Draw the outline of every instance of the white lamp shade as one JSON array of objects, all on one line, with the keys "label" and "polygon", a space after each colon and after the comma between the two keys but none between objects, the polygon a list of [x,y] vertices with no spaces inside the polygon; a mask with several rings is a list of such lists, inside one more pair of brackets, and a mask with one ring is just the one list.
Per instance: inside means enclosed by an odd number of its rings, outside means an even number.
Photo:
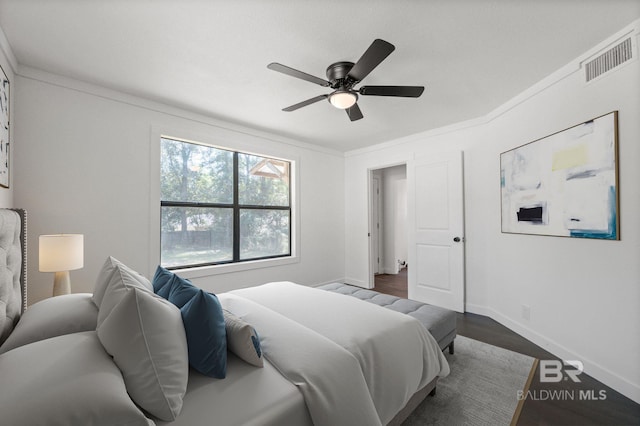
[{"label": "white lamp shade", "polygon": [[39,271],[44,272],[55,272],[75,270],[83,267],[83,248],[84,236],[81,234],[57,234],[55,235],[41,235],[39,238]]}]

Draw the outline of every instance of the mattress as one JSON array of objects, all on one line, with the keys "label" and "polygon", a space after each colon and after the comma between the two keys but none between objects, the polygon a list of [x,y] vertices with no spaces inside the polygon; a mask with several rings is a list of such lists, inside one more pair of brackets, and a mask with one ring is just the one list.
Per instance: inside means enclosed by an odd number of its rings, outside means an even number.
[{"label": "mattress", "polygon": [[296,387],[285,378],[265,359],[263,368],[257,368],[241,360],[229,352],[226,378],[222,380],[205,376],[192,369],[189,375],[189,380],[182,411],[176,420],[172,422],[155,421],[157,425],[188,426],[200,425],[251,426],[300,426],[313,425],[308,413],[303,396]]}]

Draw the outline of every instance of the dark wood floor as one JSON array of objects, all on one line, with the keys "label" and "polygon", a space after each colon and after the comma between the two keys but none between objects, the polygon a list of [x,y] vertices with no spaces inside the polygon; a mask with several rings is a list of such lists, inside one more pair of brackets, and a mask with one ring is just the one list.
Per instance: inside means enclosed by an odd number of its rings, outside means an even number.
[{"label": "dark wood floor", "polygon": [[[580,383],[575,383],[571,380],[565,379],[558,383],[540,383],[540,365],[536,370],[516,424],[520,426],[539,425],[604,425],[608,426],[627,425],[640,425],[640,404],[636,403],[584,373],[578,376]],[[470,313],[457,314],[457,334],[542,360],[557,360],[557,357],[490,318]],[[407,298],[407,270],[403,269],[399,275],[377,274],[374,290],[383,293]]]}]

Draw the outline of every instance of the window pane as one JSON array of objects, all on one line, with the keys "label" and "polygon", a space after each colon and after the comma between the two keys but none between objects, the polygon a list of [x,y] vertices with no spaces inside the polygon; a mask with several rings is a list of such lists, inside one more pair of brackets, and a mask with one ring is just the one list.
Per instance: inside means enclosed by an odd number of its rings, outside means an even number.
[{"label": "window pane", "polygon": [[166,201],[195,202],[208,203],[233,203],[233,152],[214,148],[206,146],[163,138],[161,142],[161,200]]},{"label": "window pane", "polygon": [[288,210],[268,210],[242,209],[240,212],[240,259],[244,260],[257,258],[290,254],[289,236],[290,234],[290,216]]},{"label": "window pane", "polygon": [[168,267],[228,261],[233,260],[233,208],[166,207],[161,207],[161,266]]},{"label": "window pane", "polygon": [[289,206],[289,184],[290,162],[247,154],[238,153],[239,181],[239,204],[244,205],[275,206]]}]

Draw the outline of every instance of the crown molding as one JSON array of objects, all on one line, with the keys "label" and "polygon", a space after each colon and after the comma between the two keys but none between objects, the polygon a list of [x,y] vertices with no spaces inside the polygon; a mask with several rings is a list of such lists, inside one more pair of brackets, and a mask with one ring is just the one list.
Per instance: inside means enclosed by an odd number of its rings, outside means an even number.
[{"label": "crown molding", "polygon": [[310,143],[300,141],[246,126],[236,124],[199,112],[175,106],[102,86],[92,83],[56,74],[36,68],[20,65],[16,74],[23,78],[48,84],[79,92],[152,111],[219,128],[299,148],[336,156],[343,157],[343,152]]},{"label": "crown molding", "polygon": [[0,26],[0,50],[5,57],[13,73],[17,73],[18,66],[18,62],[12,50],[8,40],[4,32]]},{"label": "crown molding", "polygon": [[604,40],[564,66],[496,108],[482,116],[447,126],[418,133],[394,140],[355,150],[345,152],[345,157],[351,157],[395,147],[416,141],[421,141],[438,136],[488,124],[528,100],[581,70],[583,62],[608,46],[625,37],[630,36],[640,37],[640,19],[638,19]]}]

